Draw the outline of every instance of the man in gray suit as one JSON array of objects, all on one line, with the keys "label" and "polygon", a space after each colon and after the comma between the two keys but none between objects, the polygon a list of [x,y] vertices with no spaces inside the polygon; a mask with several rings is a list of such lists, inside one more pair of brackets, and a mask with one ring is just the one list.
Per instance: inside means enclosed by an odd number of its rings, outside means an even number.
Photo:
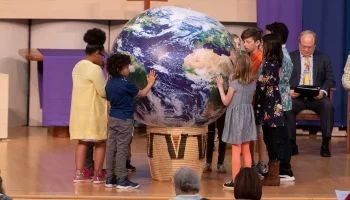
[{"label": "man in gray suit", "polygon": [[[331,137],[334,121],[334,109],[332,104],[329,99],[330,89],[335,86],[335,83],[330,58],[326,55],[318,51],[315,51],[316,43],[316,34],[309,30],[302,32],[299,37],[299,50],[295,51],[290,54],[294,67],[290,81],[291,90],[290,91],[292,98],[292,112],[289,113],[290,132],[290,136],[292,148],[292,155],[298,155],[298,148],[296,144],[296,115],[304,109],[308,109],[313,111],[320,115],[320,120],[322,135],[323,139],[320,154],[323,157],[330,157],[331,155],[329,148],[329,144]],[[300,94],[294,92],[294,89],[299,85],[306,85],[319,86],[321,89],[318,96],[311,98],[301,97]]]}]

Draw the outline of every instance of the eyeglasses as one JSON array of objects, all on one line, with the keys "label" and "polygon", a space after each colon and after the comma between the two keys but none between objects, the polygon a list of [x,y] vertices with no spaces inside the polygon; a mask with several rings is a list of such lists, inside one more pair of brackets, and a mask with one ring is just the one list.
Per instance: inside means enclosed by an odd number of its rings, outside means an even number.
[{"label": "eyeglasses", "polygon": [[105,57],[105,55],[103,53],[99,52],[97,53],[100,54],[104,59]]},{"label": "eyeglasses", "polygon": [[309,46],[305,46],[299,43],[300,46],[304,49],[311,49],[315,47],[315,45]]}]

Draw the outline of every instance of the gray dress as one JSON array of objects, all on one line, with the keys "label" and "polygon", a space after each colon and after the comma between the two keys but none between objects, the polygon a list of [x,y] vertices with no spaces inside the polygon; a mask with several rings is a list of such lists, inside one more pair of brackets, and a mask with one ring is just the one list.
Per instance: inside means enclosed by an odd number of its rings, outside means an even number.
[{"label": "gray dress", "polygon": [[236,80],[229,82],[229,86],[234,89],[234,94],[230,104],[227,108],[225,122],[225,126],[223,132],[222,141],[226,143],[233,144],[240,144],[251,141],[257,140],[257,133],[255,121],[254,111],[252,106],[252,102],[256,86],[255,82],[246,85],[242,85]]}]

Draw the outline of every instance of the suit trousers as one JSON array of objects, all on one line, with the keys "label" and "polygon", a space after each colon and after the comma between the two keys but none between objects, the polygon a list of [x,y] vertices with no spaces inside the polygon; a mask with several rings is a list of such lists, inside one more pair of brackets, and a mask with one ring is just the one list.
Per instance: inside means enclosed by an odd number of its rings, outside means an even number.
[{"label": "suit trousers", "polygon": [[331,138],[334,122],[334,108],[328,97],[325,97],[319,100],[316,100],[308,98],[296,98],[292,99],[292,112],[286,112],[287,118],[288,118],[289,130],[289,138],[294,142],[296,142],[296,115],[301,112],[301,111],[306,109],[314,111],[316,113],[320,116],[320,122],[322,134],[323,138],[329,139]]}]

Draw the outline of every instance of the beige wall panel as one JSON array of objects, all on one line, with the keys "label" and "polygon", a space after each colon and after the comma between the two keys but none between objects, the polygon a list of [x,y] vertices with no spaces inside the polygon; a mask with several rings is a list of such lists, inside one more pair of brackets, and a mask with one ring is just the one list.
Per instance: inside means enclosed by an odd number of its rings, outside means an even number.
[{"label": "beige wall panel", "polygon": [[8,120],[9,100],[9,75],[0,73],[0,92],[1,96],[0,101],[0,139],[4,139],[8,138]]},{"label": "beige wall panel", "polygon": [[[143,11],[143,2],[132,2],[124,0],[70,0],[2,0],[0,6],[0,18],[45,19],[97,19],[120,20],[129,19]],[[151,7],[170,5],[189,8],[205,13],[220,21],[233,22],[256,22],[256,0],[174,0],[168,0],[168,2],[152,2]]]},{"label": "beige wall panel", "polygon": [[21,126],[27,124],[27,108],[28,86],[28,64],[26,60],[20,57],[18,53],[19,49],[28,47],[28,20],[0,20],[0,28],[1,32],[0,43],[3,46],[0,49],[0,73],[9,74],[9,92],[8,96],[9,100],[8,113],[8,126]]}]

